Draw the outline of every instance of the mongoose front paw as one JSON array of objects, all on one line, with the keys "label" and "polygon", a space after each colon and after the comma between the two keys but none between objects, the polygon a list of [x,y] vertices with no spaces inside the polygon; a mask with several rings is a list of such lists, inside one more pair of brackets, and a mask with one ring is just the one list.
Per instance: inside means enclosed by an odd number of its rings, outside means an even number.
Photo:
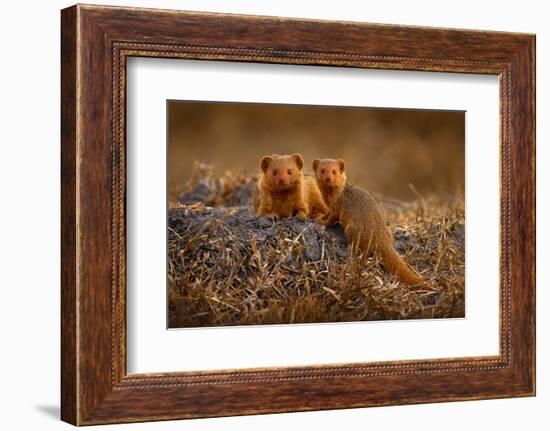
[{"label": "mongoose front paw", "polygon": [[331,214],[328,213],[324,214],[318,217],[319,222],[327,222],[330,216],[330,215]]},{"label": "mongoose front paw", "polygon": [[318,222],[323,225],[328,226],[330,226],[334,224],[335,222],[334,218],[332,217],[330,213],[327,213],[322,216],[318,218]]},{"label": "mongoose front paw", "polygon": [[272,213],[268,210],[264,208],[259,208],[256,214],[258,216],[263,217],[272,215]]},{"label": "mongoose front paw", "polygon": [[307,214],[306,211],[302,210],[301,210],[297,212],[296,217],[301,219],[305,219],[307,218]]}]

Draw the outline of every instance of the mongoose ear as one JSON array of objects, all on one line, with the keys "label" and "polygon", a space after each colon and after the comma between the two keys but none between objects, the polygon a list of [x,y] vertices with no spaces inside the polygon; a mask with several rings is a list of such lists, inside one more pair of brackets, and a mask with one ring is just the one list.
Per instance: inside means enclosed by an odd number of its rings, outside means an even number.
[{"label": "mongoose ear", "polygon": [[315,159],[313,162],[312,166],[314,171],[315,172],[316,172],[319,165],[320,161],[319,159]]},{"label": "mongoose ear", "polygon": [[273,158],[269,156],[265,156],[261,159],[260,164],[261,170],[265,173],[273,160]]},{"label": "mongoose ear", "polygon": [[302,170],[304,165],[304,161],[301,155],[297,153],[296,153],[291,156],[292,158],[295,162],[299,170]]},{"label": "mongoose ear", "polygon": [[342,159],[338,159],[337,162],[340,168],[341,173],[344,173],[345,171],[345,161]]}]

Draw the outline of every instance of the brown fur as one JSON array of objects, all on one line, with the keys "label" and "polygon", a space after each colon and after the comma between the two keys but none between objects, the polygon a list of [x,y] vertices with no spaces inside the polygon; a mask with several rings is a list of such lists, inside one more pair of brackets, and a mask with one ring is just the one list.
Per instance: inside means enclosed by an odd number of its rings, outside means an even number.
[{"label": "brown fur", "polygon": [[298,153],[292,155],[275,155],[263,157],[260,162],[261,174],[253,201],[254,212],[260,216],[286,217],[295,216],[302,218],[320,218],[328,213],[328,209],[325,205],[314,176],[304,176],[303,172],[304,160]]},{"label": "brown fur", "polygon": [[308,216],[309,218],[318,220],[324,217],[328,214],[329,210],[323,199],[315,177],[311,175],[304,175],[304,195],[308,209]]},{"label": "brown fur", "polygon": [[387,271],[396,275],[404,282],[411,285],[418,285],[424,281],[415,271],[413,271],[393,247],[393,237],[379,208],[377,203],[370,193],[365,190],[347,183],[345,171],[345,162],[341,159],[336,160],[328,159],[322,160],[314,160],[313,165],[318,185],[324,200],[329,208],[329,213],[320,221],[324,224],[331,225],[340,221],[344,228],[346,239],[352,246],[366,253],[376,252],[382,260]]}]

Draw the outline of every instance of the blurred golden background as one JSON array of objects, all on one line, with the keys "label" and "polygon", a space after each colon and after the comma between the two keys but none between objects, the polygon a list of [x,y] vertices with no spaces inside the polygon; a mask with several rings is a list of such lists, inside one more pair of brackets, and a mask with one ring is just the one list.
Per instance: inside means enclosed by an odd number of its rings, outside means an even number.
[{"label": "blurred golden background", "polygon": [[169,101],[168,108],[168,184],[170,193],[190,179],[195,161],[212,164],[214,178],[228,171],[254,173],[259,171],[259,160],[263,155],[300,153],[304,158],[307,172],[311,172],[312,160],[316,158],[342,158],[346,160],[348,180],[375,193],[404,200],[412,200],[418,197],[415,190],[422,195],[434,194],[441,198],[451,195],[464,195],[465,157],[465,112],[292,105]]}]

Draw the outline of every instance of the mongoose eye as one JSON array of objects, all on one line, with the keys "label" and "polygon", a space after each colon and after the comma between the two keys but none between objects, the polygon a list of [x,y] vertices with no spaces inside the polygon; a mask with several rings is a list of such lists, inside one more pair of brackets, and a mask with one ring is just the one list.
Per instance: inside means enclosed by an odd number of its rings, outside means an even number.
[{"label": "mongoose eye", "polygon": [[325,173],[325,169],[321,169],[320,173],[323,174]]},{"label": "mongoose eye", "polygon": [[279,173],[278,172],[276,169],[272,171],[273,176],[275,176]]},{"label": "mongoose eye", "polygon": [[333,169],[332,172],[333,175],[336,175],[336,170]]},{"label": "mongoose eye", "polygon": [[290,169],[288,169],[287,173],[288,171],[288,175],[292,175],[292,170]]}]

